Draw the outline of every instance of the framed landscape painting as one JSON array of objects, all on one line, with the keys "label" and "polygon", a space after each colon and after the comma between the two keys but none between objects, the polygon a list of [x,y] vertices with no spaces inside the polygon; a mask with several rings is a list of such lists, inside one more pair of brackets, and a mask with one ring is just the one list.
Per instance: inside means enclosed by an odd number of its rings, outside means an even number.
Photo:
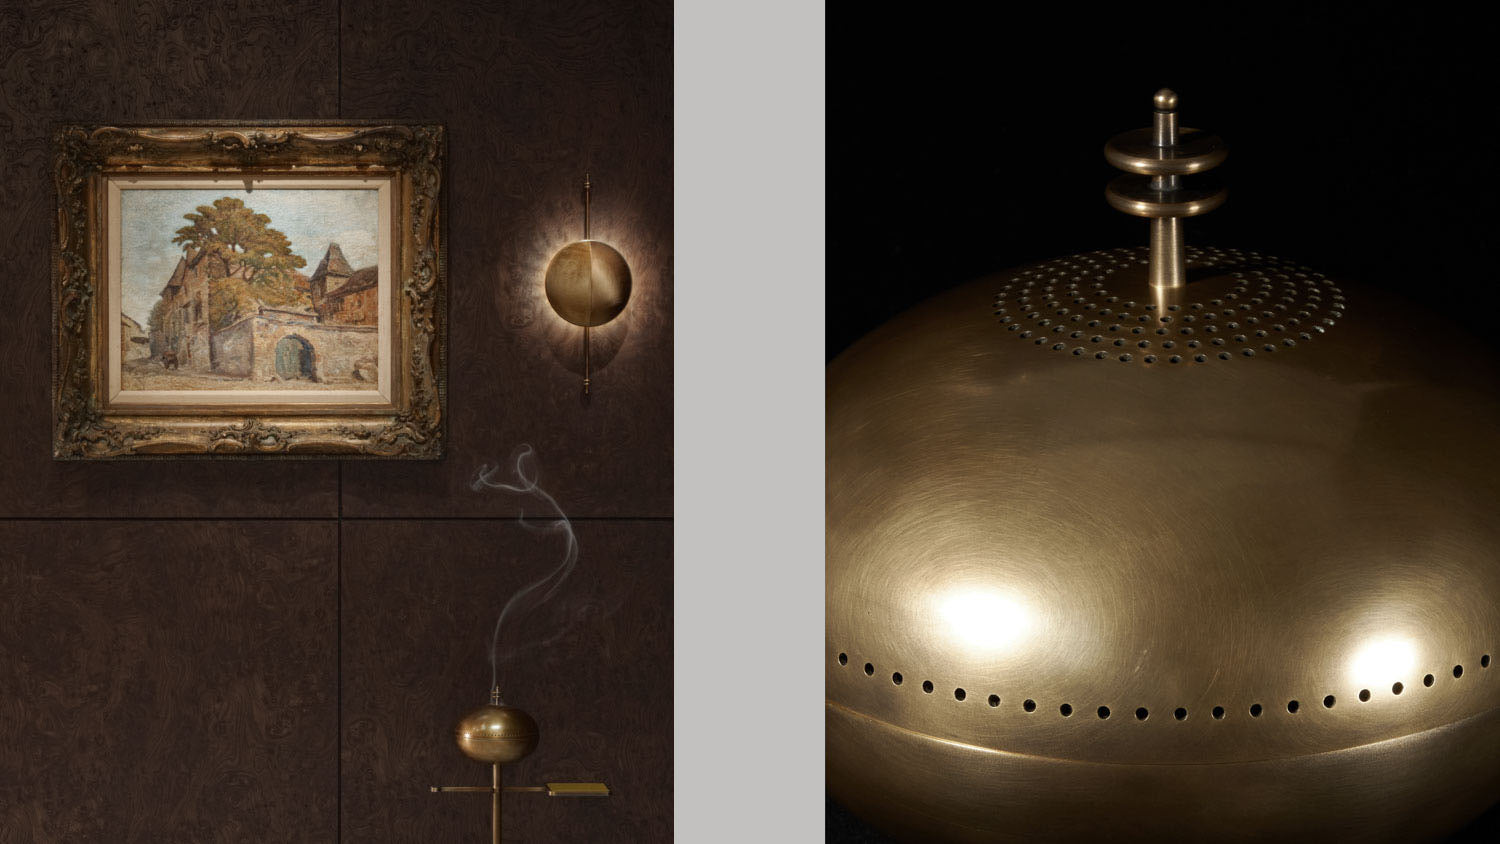
[{"label": "framed landscape painting", "polygon": [[443,433],[445,260],[442,236],[442,127],[383,124],[279,124],[62,127],[57,136],[58,225],[54,247],[55,359],[55,456],[66,460],[157,455],[320,455],[413,458],[440,457]]}]

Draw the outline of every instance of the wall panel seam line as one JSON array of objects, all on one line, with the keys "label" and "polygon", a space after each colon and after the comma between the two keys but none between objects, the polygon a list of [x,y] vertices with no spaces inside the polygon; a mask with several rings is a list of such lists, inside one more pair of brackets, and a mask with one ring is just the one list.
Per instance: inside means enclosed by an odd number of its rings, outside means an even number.
[{"label": "wall panel seam line", "polygon": [[[499,522],[516,521],[512,516],[352,516],[334,514],[326,516],[100,516],[59,515],[51,516],[0,516],[0,522],[28,523],[33,522],[334,522],[340,524],[344,521],[359,522],[397,521],[401,522],[424,521],[439,522],[454,521]],[[672,522],[675,516],[569,516],[571,522]]]},{"label": "wall panel seam line", "polygon": [[337,0],[336,7],[336,112],[336,118],[342,118],[342,41],[343,37],[342,22],[342,0]]},{"label": "wall panel seam line", "polygon": [[342,720],[343,713],[342,700],[342,600],[343,592],[342,571],[343,461],[337,463],[336,558],[335,586],[336,590],[336,797],[336,842],[342,844],[342,796],[343,792],[342,771],[342,757],[343,743]]}]

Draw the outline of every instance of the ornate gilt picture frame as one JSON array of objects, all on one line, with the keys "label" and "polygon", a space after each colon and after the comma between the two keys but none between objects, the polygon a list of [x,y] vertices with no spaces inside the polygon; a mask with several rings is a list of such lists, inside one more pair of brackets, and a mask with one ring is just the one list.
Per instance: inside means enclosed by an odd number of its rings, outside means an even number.
[{"label": "ornate gilt picture frame", "polygon": [[88,459],[170,455],[315,456],[430,459],[442,453],[445,406],[445,252],[443,233],[444,132],[442,126],[333,122],[153,124],[149,126],[66,125],[56,132],[54,174],[58,205],[53,253],[54,353],[54,457]]}]

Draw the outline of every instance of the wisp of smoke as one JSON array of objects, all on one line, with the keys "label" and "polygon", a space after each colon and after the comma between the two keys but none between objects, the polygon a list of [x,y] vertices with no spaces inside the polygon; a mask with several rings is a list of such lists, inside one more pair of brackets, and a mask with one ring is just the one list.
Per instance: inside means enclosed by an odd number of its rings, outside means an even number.
[{"label": "wisp of smoke", "polygon": [[492,672],[491,688],[496,687],[498,679],[498,654],[501,630],[505,620],[514,613],[523,614],[549,599],[574,569],[578,556],[578,544],[570,521],[553,498],[538,486],[534,450],[530,444],[521,444],[511,457],[516,483],[495,482],[494,475],[500,470],[500,466],[481,465],[470,488],[477,492],[487,488],[536,497],[551,510],[550,520],[538,526],[527,521],[524,504],[518,517],[523,526],[549,533],[561,533],[565,540],[565,551],[561,562],[546,575],[518,590],[503,607],[495,624],[489,655]]}]

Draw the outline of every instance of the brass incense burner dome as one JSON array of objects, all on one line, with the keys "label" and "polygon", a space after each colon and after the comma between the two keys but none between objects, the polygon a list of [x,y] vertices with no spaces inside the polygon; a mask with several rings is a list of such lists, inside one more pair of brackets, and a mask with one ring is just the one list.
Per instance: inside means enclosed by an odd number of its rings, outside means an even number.
[{"label": "brass incense burner dome", "polygon": [[578,797],[601,798],[610,796],[610,789],[603,782],[550,782],[542,786],[502,786],[502,766],[521,761],[536,749],[539,738],[538,725],[531,715],[516,707],[504,704],[497,686],[492,688],[489,703],[468,711],[454,728],[455,741],[462,753],[471,759],[491,765],[491,783],[487,786],[432,786],[429,791],[436,793],[481,793],[490,796],[492,817],[490,841],[494,844],[500,844],[502,837],[502,794],[506,792],[524,792],[544,794],[550,797]]},{"label": "brass incense burner dome", "polygon": [[492,702],[470,711],[455,726],[455,740],[460,750],[471,759],[485,763],[510,764],[521,760],[535,750],[539,740],[539,730],[535,721],[525,710]]},{"label": "brass incense burner dome", "polygon": [[1115,139],[1107,157],[1132,174],[1110,184],[1110,204],[1152,220],[1151,247],[1080,254],[983,279],[935,298],[874,331],[833,362],[827,372],[826,748],[828,789],[839,802],[899,839],[911,841],[1106,840],[1116,841],[1433,840],[1452,832],[1500,798],[1500,429],[1495,352],[1455,331],[1442,312],[1463,304],[1436,301],[1437,313],[1257,252],[1184,247],[1179,218],[1214,208],[1223,193],[1186,184],[1224,157],[1218,140],[1176,129],[1175,96],[1160,93],[1153,130]]}]

